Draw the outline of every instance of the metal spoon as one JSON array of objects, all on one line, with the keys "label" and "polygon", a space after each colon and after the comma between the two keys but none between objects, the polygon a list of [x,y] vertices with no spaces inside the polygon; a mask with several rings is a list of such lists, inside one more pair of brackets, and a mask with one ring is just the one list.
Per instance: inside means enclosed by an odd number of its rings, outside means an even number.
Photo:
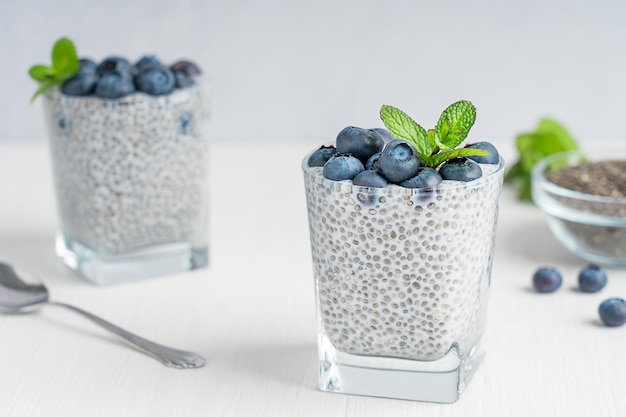
[{"label": "metal spoon", "polygon": [[142,352],[158,360],[167,366],[177,368],[199,368],[205,364],[204,358],[195,353],[171,348],[149,341],[120,328],[94,315],[79,308],[63,303],[50,301],[47,288],[32,275],[21,271],[17,271],[10,265],[0,262],[0,312],[11,313],[20,313],[34,310],[44,304],[64,307],[80,314],[116,334]]}]

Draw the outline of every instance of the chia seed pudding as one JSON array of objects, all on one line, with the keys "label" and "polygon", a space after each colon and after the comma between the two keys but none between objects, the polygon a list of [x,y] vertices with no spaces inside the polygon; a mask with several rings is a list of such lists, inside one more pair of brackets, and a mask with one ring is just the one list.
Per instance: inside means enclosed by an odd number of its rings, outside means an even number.
[{"label": "chia seed pudding", "polygon": [[65,237],[103,255],[120,255],[154,245],[182,242],[190,242],[194,248],[206,247],[208,192],[207,174],[208,144],[205,133],[207,114],[206,101],[202,83],[187,88],[177,89],[168,95],[158,96],[136,93],[117,99],[105,99],[97,97],[76,97],[63,94],[56,88],[45,93],[45,113],[50,135],[50,144],[58,208]]},{"label": "chia seed pudding", "polygon": [[350,180],[335,181],[324,178],[321,167],[308,167],[306,157],[303,163],[317,301],[319,328],[336,349],[350,354],[430,361],[442,358],[453,348],[464,357],[477,345],[482,334],[485,321],[500,191],[504,172],[502,159],[499,164],[481,164],[483,177],[469,182],[444,181],[435,188],[413,189],[391,184],[381,188],[354,186]]}]

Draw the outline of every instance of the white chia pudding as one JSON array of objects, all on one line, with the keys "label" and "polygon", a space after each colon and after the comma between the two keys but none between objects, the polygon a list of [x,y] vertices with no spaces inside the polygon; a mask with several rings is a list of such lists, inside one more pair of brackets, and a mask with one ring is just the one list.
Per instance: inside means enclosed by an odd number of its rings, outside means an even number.
[{"label": "white chia pudding", "polygon": [[391,185],[381,188],[354,186],[350,180],[335,181],[324,178],[321,167],[308,167],[306,157],[303,163],[317,299],[318,318],[321,329],[336,349],[350,354],[401,358],[425,361],[440,359],[454,347],[463,356],[478,344],[484,328],[500,193],[504,172],[503,164],[481,164],[484,176],[471,182],[444,181],[434,189],[414,189]]},{"label": "white chia pudding", "polygon": [[50,134],[50,143],[58,208],[65,236],[101,254],[115,255],[155,245],[188,241],[195,247],[206,246],[206,237],[208,201],[208,143],[206,135],[207,105],[202,84],[190,87],[176,90],[165,96],[152,96],[142,93],[135,93],[119,99],[106,99],[95,97],[74,97],[61,94],[58,88],[45,93],[45,112]]}]

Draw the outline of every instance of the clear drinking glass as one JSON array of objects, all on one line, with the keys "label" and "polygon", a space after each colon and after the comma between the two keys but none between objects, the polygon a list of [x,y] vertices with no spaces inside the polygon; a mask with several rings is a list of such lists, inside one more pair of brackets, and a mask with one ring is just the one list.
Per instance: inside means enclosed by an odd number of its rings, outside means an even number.
[{"label": "clear drinking glass", "polygon": [[378,188],[353,186],[351,181],[334,181],[323,178],[320,167],[307,167],[308,155],[302,163],[305,182],[315,283],[318,326],[319,385],[322,390],[354,394],[436,402],[453,402],[457,400],[476,369],[479,344],[484,328],[500,195],[504,171],[504,161],[497,165],[482,165],[484,176],[471,182],[444,181],[436,189],[409,189],[394,185]]},{"label": "clear drinking glass", "polygon": [[56,252],[63,262],[96,284],[112,284],[205,267],[208,262],[208,142],[206,127],[208,117],[207,86],[199,83],[191,87],[175,90],[166,96],[150,96],[143,93],[135,93],[119,99],[66,96],[56,88],[45,94],[44,105],[47,122],[56,196],[61,228],[57,237]]}]

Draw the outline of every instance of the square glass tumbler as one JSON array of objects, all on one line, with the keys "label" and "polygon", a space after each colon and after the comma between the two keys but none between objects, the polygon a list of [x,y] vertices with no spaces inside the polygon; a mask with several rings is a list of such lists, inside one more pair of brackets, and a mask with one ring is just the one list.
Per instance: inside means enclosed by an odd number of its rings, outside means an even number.
[{"label": "square glass tumbler", "polygon": [[354,186],[351,181],[334,181],[323,178],[320,167],[307,167],[308,156],[303,163],[315,284],[318,329],[319,385],[322,390],[352,394],[446,403],[456,401],[473,375],[480,356],[479,343],[484,329],[499,203],[505,164],[482,165],[484,176],[471,182],[444,181],[434,189],[410,189],[394,185],[378,188]]},{"label": "square glass tumbler", "polygon": [[45,94],[44,106],[47,123],[57,205],[61,226],[56,243],[57,254],[64,263],[96,284],[115,284],[204,267],[208,264],[208,141],[206,130],[208,117],[207,86],[199,83],[190,87],[176,90],[166,96],[152,96],[142,93],[135,93],[119,99],[66,96],[57,89]]}]

